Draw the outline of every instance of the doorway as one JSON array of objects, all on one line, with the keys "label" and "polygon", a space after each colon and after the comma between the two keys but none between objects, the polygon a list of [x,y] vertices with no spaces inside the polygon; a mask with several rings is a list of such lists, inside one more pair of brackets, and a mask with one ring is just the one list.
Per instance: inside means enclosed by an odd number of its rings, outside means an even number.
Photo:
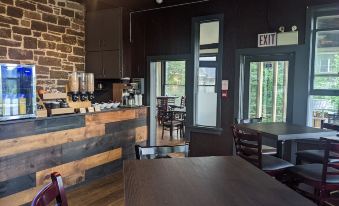
[{"label": "doorway", "polygon": [[[184,138],[186,110],[186,101],[187,88],[186,73],[188,69],[188,55],[182,55],[180,56],[172,56],[150,57],[148,59],[150,84],[149,85],[150,124],[150,145],[175,145],[184,143]],[[183,122],[178,124],[177,119]],[[170,122],[170,126],[166,124]],[[166,121],[170,118],[169,122]]]},{"label": "doorway", "polygon": [[241,67],[239,78],[240,82],[239,85],[239,107],[237,115],[238,119],[243,119],[262,118],[262,122],[291,122],[293,103],[293,71],[295,58],[293,53],[287,53],[285,54],[257,55],[246,55],[242,56]]},{"label": "doorway", "polygon": [[248,74],[245,78],[245,88],[249,91],[244,93],[245,104],[244,117],[247,119],[258,118],[262,118],[262,122],[286,122],[287,112],[288,84],[288,79],[289,61],[250,61],[247,66],[248,70],[246,73]]}]

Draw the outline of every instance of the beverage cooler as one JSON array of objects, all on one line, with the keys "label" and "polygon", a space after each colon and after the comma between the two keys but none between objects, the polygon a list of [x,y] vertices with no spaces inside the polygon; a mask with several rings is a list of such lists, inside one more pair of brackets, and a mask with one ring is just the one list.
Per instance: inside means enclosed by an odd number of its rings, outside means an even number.
[{"label": "beverage cooler", "polygon": [[36,84],[35,67],[32,65],[3,64],[0,64],[0,121],[13,120],[11,119],[31,118],[36,117]]}]

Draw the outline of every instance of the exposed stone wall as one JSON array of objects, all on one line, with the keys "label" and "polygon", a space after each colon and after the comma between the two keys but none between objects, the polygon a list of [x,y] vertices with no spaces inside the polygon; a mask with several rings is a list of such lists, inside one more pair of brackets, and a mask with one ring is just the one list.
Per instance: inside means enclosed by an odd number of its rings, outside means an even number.
[{"label": "exposed stone wall", "polygon": [[68,73],[72,71],[84,71],[85,53],[85,31],[84,24],[85,9],[84,5],[68,0],[0,0],[0,62],[5,63],[11,63],[32,64],[36,65],[37,81],[38,87],[44,87],[48,86],[59,90],[63,90],[68,78]]}]

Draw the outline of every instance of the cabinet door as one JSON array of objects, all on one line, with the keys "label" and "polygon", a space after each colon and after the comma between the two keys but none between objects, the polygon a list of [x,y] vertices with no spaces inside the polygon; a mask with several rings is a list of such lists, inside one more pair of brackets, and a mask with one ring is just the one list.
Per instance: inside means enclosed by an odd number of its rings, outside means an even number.
[{"label": "cabinet door", "polygon": [[103,19],[103,13],[101,12],[89,12],[86,16],[86,50],[89,51],[100,51],[101,49],[102,39],[103,27],[102,23]]},{"label": "cabinet door", "polygon": [[103,17],[104,18],[102,24],[101,22],[101,26],[104,28],[104,32],[102,32],[102,40],[101,49],[104,50],[118,50],[121,48],[122,40],[122,11],[121,7],[116,9],[110,10],[104,10],[102,11]]},{"label": "cabinet door", "polygon": [[102,56],[103,62],[102,60],[103,65],[104,77],[110,79],[120,79],[122,74],[121,68],[120,51],[121,50],[116,50],[112,51],[104,51],[102,52]]},{"label": "cabinet door", "polygon": [[100,51],[96,51],[94,52],[87,52],[86,55],[86,72],[90,73],[94,73],[95,78],[103,78],[103,76],[102,55]]}]

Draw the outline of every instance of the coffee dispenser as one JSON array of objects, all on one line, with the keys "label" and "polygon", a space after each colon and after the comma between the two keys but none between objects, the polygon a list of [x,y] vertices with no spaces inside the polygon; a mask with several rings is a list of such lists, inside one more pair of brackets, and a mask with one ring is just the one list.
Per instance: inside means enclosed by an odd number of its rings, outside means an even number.
[{"label": "coffee dispenser", "polygon": [[80,96],[80,100],[83,101],[84,101],[88,100],[87,89],[86,77],[86,73],[82,72],[79,75],[79,84]]},{"label": "coffee dispenser", "polygon": [[86,73],[86,78],[87,90],[88,94],[88,98],[91,102],[94,98],[94,74],[92,73]]},{"label": "coffee dispenser", "polygon": [[72,72],[69,76],[69,80],[68,85],[69,95],[70,95],[73,102],[75,102],[79,100],[79,80],[78,73],[76,72]]}]

